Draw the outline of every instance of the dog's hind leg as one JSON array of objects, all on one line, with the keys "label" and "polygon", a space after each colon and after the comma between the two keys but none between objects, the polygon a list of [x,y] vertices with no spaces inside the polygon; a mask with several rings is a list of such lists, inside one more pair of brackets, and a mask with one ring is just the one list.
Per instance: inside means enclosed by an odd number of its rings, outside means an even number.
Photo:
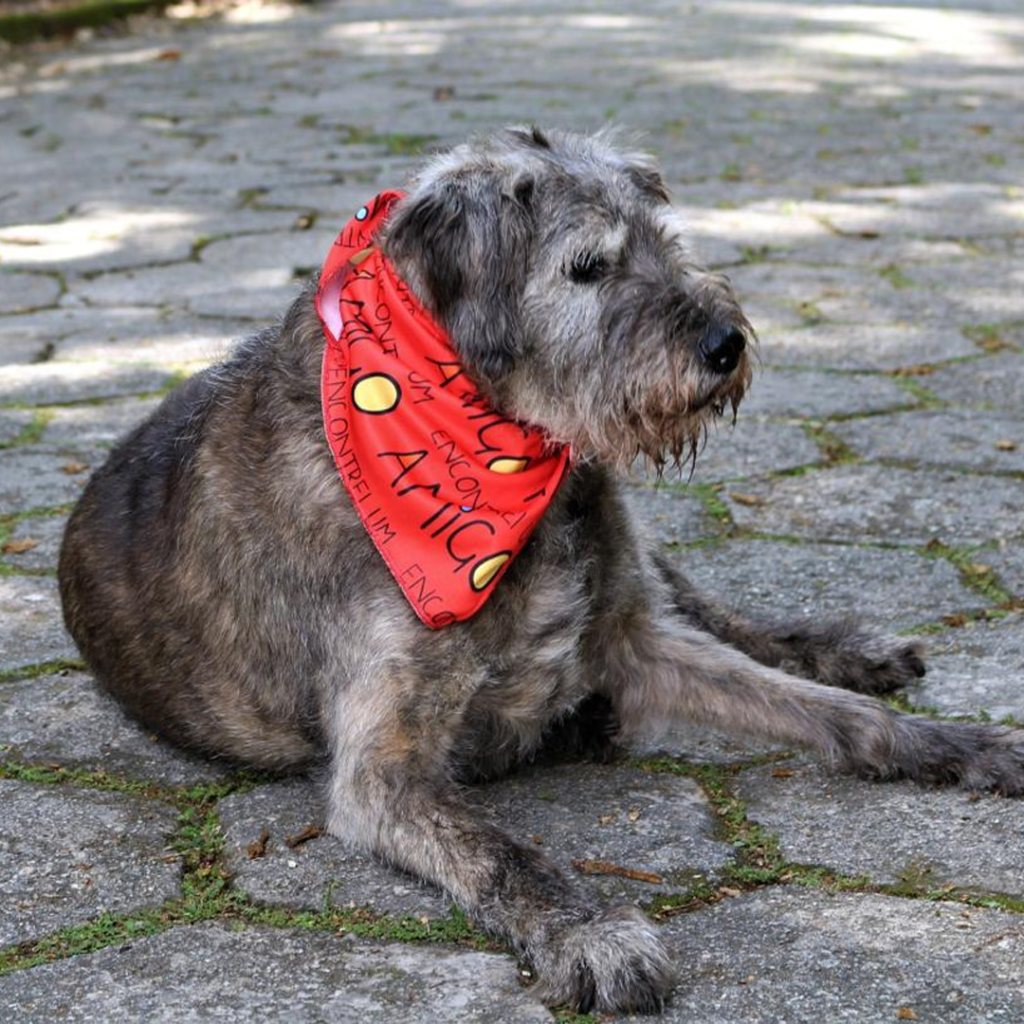
[{"label": "dog's hind leg", "polygon": [[690,721],[717,729],[815,749],[836,767],[879,779],[903,777],[926,783],[959,783],[972,789],[992,789],[1007,795],[1024,795],[1024,730],[938,721],[900,713],[871,697],[814,683],[760,663],[672,616],[630,622],[627,632],[601,651],[606,692],[612,699],[626,739],[670,721]]},{"label": "dog's hind leg", "polygon": [[374,714],[373,699],[356,702],[341,696],[337,717],[341,727],[329,782],[328,825],[330,832],[377,856],[440,887],[482,928],[505,939],[532,961],[539,978],[540,992],[551,1003],[567,1003],[582,1011],[618,1012],[655,1010],[661,1006],[671,986],[672,972],[669,957],[650,920],[633,906],[601,908],[577,888],[538,848],[515,841],[462,799],[459,789],[449,780],[445,765],[445,734],[452,731],[441,715],[411,727],[409,715],[381,700],[378,714]]},{"label": "dog's hind leg", "polygon": [[716,637],[765,665],[784,668],[790,672],[825,684],[868,694],[887,693],[925,675],[924,644],[918,639],[885,635],[864,627],[854,619],[818,622],[806,619],[788,623],[753,620],[726,608],[700,592],[689,579],[659,554],[653,558],[659,573],[670,589],[675,611],[689,624]]}]

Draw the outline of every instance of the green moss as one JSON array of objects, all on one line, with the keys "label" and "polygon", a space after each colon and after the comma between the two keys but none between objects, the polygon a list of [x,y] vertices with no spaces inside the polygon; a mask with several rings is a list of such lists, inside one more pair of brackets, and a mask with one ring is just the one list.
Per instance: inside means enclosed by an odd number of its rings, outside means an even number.
[{"label": "green moss", "polygon": [[915,287],[915,282],[904,273],[899,266],[893,264],[889,264],[879,269],[878,273],[880,277],[887,281],[896,289],[903,289]]},{"label": "green moss", "polygon": [[1005,323],[985,323],[965,325],[960,329],[965,337],[979,348],[988,353],[995,353],[1006,350],[1016,351],[1020,348],[1007,337],[1012,331],[1019,331],[1024,325],[1021,321],[1012,321]]},{"label": "green moss", "polygon": [[141,12],[162,9],[170,4],[170,0],[89,0],[71,7],[0,16],[0,38],[10,43],[19,44],[41,39],[68,35],[80,28],[101,26]]},{"label": "green moss", "polygon": [[805,434],[818,448],[823,462],[830,464],[845,464],[857,462],[859,458],[843,439],[830,430],[824,423],[807,421],[801,424]]},{"label": "green moss", "polygon": [[49,410],[32,409],[30,420],[11,441],[0,443],[0,450],[2,450],[39,442],[47,426],[53,417],[53,412]]},{"label": "green moss", "polygon": [[943,404],[941,400],[915,377],[904,375],[892,375],[891,378],[894,384],[922,403],[931,406],[937,406]]},{"label": "green moss", "polygon": [[380,133],[364,126],[344,125],[340,127],[344,144],[361,144],[383,148],[391,155],[418,155],[423,151],[424,147],[437,140],[437,136],[427,134],[395,133]]},{"label": "green moss", "polygon": [[695,497],[701,503],[704,513],[724,527],[732,527],[732,516],[729,508],[719,495],[723,485],[717,484],[697,484],[691,483],[684,486],[684,490]]},{"label": "green moss", "polygon": [[919,550],[926,557],[933,559],[942,559],[953,565],[957,570],[964,586],[983,597],[996,606],[1008,611],[1014,609],[1018,604],[1013,594],[1004,587],[997,574],[992,567],[979,560],[984,558],[984,549],[976,547],[968,548],[958,548],[934,539]]},{"label": "green moss", "polygon": [[78,659],[56,659],[49,661],[11,668],[0,671],[0,683],[19,680],[36,678],[45,675],[66,671],[80,671],[85,669],[85,663]]}]

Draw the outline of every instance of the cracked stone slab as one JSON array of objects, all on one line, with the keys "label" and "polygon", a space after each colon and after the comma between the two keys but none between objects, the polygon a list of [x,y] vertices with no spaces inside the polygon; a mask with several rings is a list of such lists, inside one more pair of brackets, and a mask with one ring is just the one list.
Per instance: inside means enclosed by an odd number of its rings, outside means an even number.
[{"label": "cracked stone slab", "polygon": [[174,810],[165,804],[120,793],[91,791],[65,786],[40,786],[0,779],[0,897],[9,912],[0,917],[0,946],[26,941],[93,918],[106,911],[117,913],[160,903],[179,894],[179,869],[174,856],[168,856],[167,842],[177,823]]},{"label": "cracked stone slab", "polygon": [[88,478],[88,471],[93,465],[95,453],[85,453],[90,462],[84,462],[82,453],[62,454],[26,446],[0,452],[0,516],[41,508],[52,508],[77,501]]},{"label": "cracked stone slab", "polygon": [[56,579],[41,577],[0,576],[0,654],[0,671],[63,658],[77,658],[77,650],[63,626]]},{"label": "cracked stone slab", "polygon": [[941,399],[963,405],[989,405],[1019,412],[1024,404],[1024,354],[1013,352],[1003,352],[990,357],[953,365],[940,369],[922,379],[921,383]]},{"label": "cracked stone slab", "polygon": [[942,614],[979,610],[988,603],[961,583],[958,571],[945,561],[926,558],[913,552],[824,544],[792,544],[781,541],[734,541],[669,555],[679,569],[716,600],[761,620],[840,619],[853,615],[881,630],[896,631],[938,619]]},{"label": "cracked stone slab", "polygon": [[110,773],[171,786],[192,785],[224,778],[229,772],[222,766],[181,752],[132,721],[109,696],[102,692],[88,674],[71,672],[0,684],[0,751],[20,762],[52,764]]},{"label": "cracked stone slab", "polygon": [[875,412],[911,404],[915,400],[889,377],[876,374],[843,374],[809,371],[769,369],[755,375],[753,384],[741,408],[741,415],[810,418],[818,419]]},{"label": "cracked stone slab", "polygon": [[661,1021],[670,1024],[762,1024],[769,1021],[790,1024],[863,1024],[883,1021],[903,1019],[950,1024],[1011,1023],[1024,1018],[1024,932],[1018,916],[994,910],[972,910],[955,905],[858,894],[833,895],[776,886],[739,899],[725,899],[706,911],[676,917],[664,926],[663,933],[678,953],[682,979]]},{"label": "cracked stone slab", "polygon": [[261,927],[236,928],[215,921],[132,941],[131,945],[103,950],[0,978],[0,997],[22,1024],[84,1024],[99,1020],[147,1021],[153,1024],[184,1024],[215,1019],[223,1024],[249,1024],[253,1021],[315,1021],[319,1024],[408,1024],[413,1021],[465,1024],[552,1024],[554,1017],[519,982],[514,960],[508,956],[442,947],[369,942],[319,932]]},{"label": "cracked stone slab", "polygon": [[749,817],[779,837],[784,857],[798,863],[820,865],[854,876],[865,874],[875,883],[893,883],[908,873],[932,887],[948,884],[1018,895],[1024,894],[1024,848],[1018,840],[1024,829],[1024,802],[986,794],[978,795],[954,788],[938,789],[922,787],[909,782],[874,783],[828,773],[821,765],[791,762],[792,776],[773,774],[778,768],[757,768],[741,774],[736,781],[736,794],[746,803]]},{"label": "cracked stone slab", "polygon": [[57,279],[45,275],[1,272],[0,277],[0,314],[18,313],[49,306],[57,301],[61,293],[61,286]]},{"label": "cracked stone slab", "polygon": [[1024,724],[1024,617],[1015,614],[1009,618],[992,622],[973,622],[944,634],[932,642],[927,675],[907,690],[908,697],[916,705],[937,708],[946,715],[971,715],[986,713],[996,722],[1008,716]]},{"label": "cracked stone slab", "polygon": [[66,363],[49,362],[7,367],[0,382],[0,403],[43,405],[135,395],[158,390],[173,382],[174,374],[169,369],[128,364],[96,363]]},{"label": "cracked stone slab", "polygon": [[[705,798],[692,780],[670,775],[654,775],[628,767],[577,764],[539,767],[503,781],[469,791],[469,798],[511,835],[523,841],[534,841],[571,876],[579,877],[572,860],[603,861],[660,875],[661,883],[636,882],[613,875],[588,875],[580,882],[607,899],[626,899],[644,902],[658,895],[686,888],[698,876],[712,875],[731,859],[731,848],[712,838],[713,819]],[[377,912],[439,918],[447,914],[448,902],[439,892],[347,848],[340,840],[325,836],[289,850],[284,840],[309,825],[323,825],[323,802],[311,782],[296,780],[261,787],[249,793],[229,796],[220,803],[227,866],[241,889],[256,900],[292,906],[320,906],[326,898],[340,906],[367,906]],[[264,856],[250,859],[247,850],[265,829],[270,833]]]},{"label": "cracked stone slab", "polygon": [[33,545],[26,550],[16,550],[0,553],[0,563],[22,570],[41,571],[56,571],[60,545],[68,517],[63,515],[37,516],[19,520],[14,523],[11,532],[10,539],[19,545],[29,543]]},{"label": "cracked stone slab", "polygon": [[1024,420],[1019,412],[989,412],[982,416],[971,410],[951,409],[947,410],[921,410],[874,417],[834,425],[833,429],[856,453],[868,457],[912,462],[924,465],[955,465],[986,471],[1024,471]]},{"label": "cracked stone slab", "polygon": [[794,477],[745,484],[742,491],[764,503],[750,505],[734,502],[724,490],[723,495],[737,524],[757,531],[822,540],[861,540],[923,545],[933,539],[959,545],[1011,538],[1024,533],[1024,481],[994,476],[979,476],[936,470],[914,470],[875,465],[842,465]]},{"label": "cracked stone slab", "polygon": [[661,544],[685,544],[715,536],[718,531],[714,522],[705,512],[699,498],[673,487],[639,486],[626,489],[625,494],[638,519],[645,525],[648,534]]}]

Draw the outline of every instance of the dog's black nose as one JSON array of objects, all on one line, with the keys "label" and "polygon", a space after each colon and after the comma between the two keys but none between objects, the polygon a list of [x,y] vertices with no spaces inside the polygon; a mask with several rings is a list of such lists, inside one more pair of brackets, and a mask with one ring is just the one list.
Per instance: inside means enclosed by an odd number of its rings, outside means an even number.
[{"label": "dog's black nose", "polygon": [[699,345],[701,355],[710,368],[719,373],[726,374],[732,372],[738,364],[740,356],[746,347],[745,335],[735,327],[727,328],[713,328],[704,336]]}]

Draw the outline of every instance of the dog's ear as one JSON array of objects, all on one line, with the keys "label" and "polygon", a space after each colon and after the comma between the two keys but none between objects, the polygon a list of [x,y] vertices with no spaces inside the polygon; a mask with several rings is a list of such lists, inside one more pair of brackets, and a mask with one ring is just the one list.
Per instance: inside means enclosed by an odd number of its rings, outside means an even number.
[{"label": "dog's ear", "polygon": [[421,296],[444,326],[471,373],[493,382],[510,372],[521,349],[520,305],[525,283],[533,231],[533,178],[521,172],[512,177],[496,167],[474,170],[429,184],[398,205],[387,231],[385,249],[396,263],[413,267],[427,294]]},{"label": "dog's ear", "polygon": [[428,293],[425,298],[436,316],[443,321],[447,320],[451,308],[461,297],[465,285],[462,268],[462,253],[468,241],[461,191],[453,182],[438,182],[430,188],[403,201],[396,208],[386,233],[386,250],[391,259],[401,264],[412,264]]}]

